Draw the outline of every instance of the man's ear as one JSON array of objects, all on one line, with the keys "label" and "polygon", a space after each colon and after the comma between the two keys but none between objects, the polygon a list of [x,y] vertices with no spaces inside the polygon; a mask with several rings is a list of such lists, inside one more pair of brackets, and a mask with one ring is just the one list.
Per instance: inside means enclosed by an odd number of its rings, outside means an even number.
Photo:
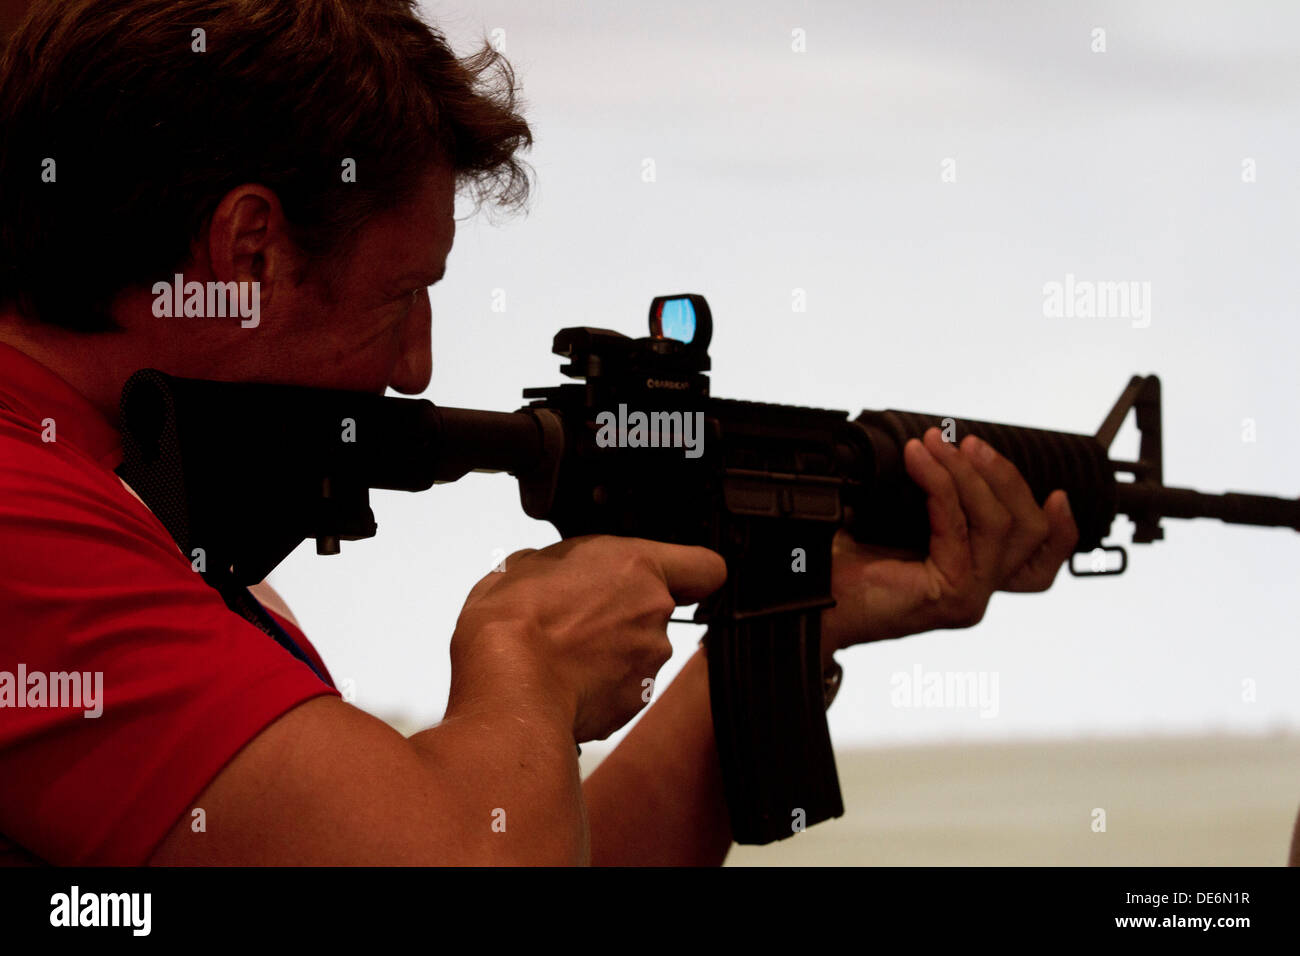
[{"label": "man's ear", "polygon": [[207,256],[214,279],[221,282],[259,282],[264,307],[278,288],[297,286],[303,256],[292,240],[278,197],[272,190],[258,184],[246,184],[234,188],[224,196],[212,215],[207,232]]}]

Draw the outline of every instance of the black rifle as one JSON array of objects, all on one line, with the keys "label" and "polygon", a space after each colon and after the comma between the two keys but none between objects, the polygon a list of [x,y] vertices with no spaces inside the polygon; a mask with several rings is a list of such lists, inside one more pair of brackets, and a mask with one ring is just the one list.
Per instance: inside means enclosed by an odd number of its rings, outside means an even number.
[{"label": "black rifle", "polygon": [[[734,838],[741,843],[767,843],[844,812],[825,715],[819,615],[831,605],[831,540],[840,527],[866,543],[926,553],[930,530],[924,495],[903,470],[902,447],[934,426],[952,440],[975,433],[1016,464],[1040,504],[1055,489],[1065,489],[1079,530],[1078,554],[1100,549],[1117,513],[1133,520],[1135,544],[1159,540],[1162,518],[1214,517],[1227,522],[1300,528],[1300,501],[1242,494],[1207,494],[1163,485],[1159,382],[1155,376],[1133,377],[1095,437],[900,411],[865,412],[851,420],[846,412],[711,398],[708,381],[711,316],[702,296],[682,295],[654,299],[648,337],[635,339],[604,329],[567,328],[555,335],[554,351],[569,361],[561,370],[581,383],[524,390],[533,403],[513,414],[435,406],[427,401],[294,387],[181,380],[147,369],[133,375],[122,392],[125,461],[118,471],[163,522],[185,554],[203,559],[204,576],[221,591],[260,581],[305,538],[316,538],[318,554],[338,553],[339,543],[376,534],[368,489],[422,490],[478,470],[516,475],[527,515],[552,522],[564,538],[600,532],[710,547],[725,557],[730,576],[722,589],[699,606],[695,620],[710,625],[706,642],[714,728]],[[1111,461],[1107,449],[1131,409],[1141,434],[1138,461]],[[1123,548],[1111,546],[1119,564],[1070,565],[1074,574],[1120,574],[1128,562]]]}]

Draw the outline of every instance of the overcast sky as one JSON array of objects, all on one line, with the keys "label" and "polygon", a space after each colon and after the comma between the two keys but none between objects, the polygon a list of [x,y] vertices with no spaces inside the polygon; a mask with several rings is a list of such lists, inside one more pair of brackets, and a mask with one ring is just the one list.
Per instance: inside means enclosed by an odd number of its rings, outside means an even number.
[{"label": "overcast sky", "polygon": [[[493,35],[519,71],[536,140],[537,191],[529,214],[504,224],[462,221],[445,281],[433,289],[435,381],[425,397],[442,404],[509,410],[521,405],[520,388],[560,381],[550,337],[563,325],[596,325],[644,335],[646,308],[655,293],[699,291],[714,309],[714,395],[852,410],[891,407],[1092,433],[1132,373],[1158,372],[1165,388],[1165,480],[1206,490],[1300,494],[1296,366],[1300,199],[1300,9],[1291,4],[671,2],[426,3],[461,53]],[[1247,732],[1300,727],[1300,535],[1168,520],[1165,541],[1132,549],[1127,575],[1097,580],[1061,579],[1048,594],[996,596],[982,625],[843,652],[845,683],[830,720],[837,744],[884,744],[950,738],[1226,730]],[[443,714],[449,677],[447,643],[465,593],[493,564],[493,552],[554,543],[554,529],[524,516],[511,478],[473,476],[420,495],[376,494],[379,536],[324,559],[301,547],[273,577],[338,679],[354,681],[357,704],[382,716],[430,724]],[[997,674],[997,710],[894,707],[891,676],[916,671]],[[1149,283],[1146,316],[1047,317],[1044,285],[1078,280]],[[696,644],[698,628],[673,625],[674,672]],[[807,311],[792,311],[794,290],[805,290]],[[492,311],[494,290],[504,290],[506,311]]]}]

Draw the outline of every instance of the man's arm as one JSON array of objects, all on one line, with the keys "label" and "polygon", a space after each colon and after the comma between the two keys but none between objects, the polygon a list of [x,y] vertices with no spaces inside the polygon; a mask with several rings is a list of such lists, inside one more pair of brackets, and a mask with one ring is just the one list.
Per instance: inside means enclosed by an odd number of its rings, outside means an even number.
[{"label": "man's arm", "polygon": [[153,863],[266,864],[560,864],[589,862],[588,827],[574,741],[603,738],[642,709],[642,675],[654,675],[671,654],[664,627],[675,606],[697,602],[722,584],[726,566],[709,550],[622,538],[573,538],[538,552],[521,552],[508,559],[508,572],[489,575],[472,590],[451,640],[452,682],[445,720],[407,740],[380,721],[335,698],[315,698],[288,711],[242,748],[194,802],[205,811],[206,832],[191,832],[189,814],[182,816],[151,858]]},{"label": "man's arm", "polygon": [[442,865],[547,864],[583,863],[587,860],[586,829],[570,717],[552,709],[545,694],[528,696],[528,680],[504,681],[489,691],[461,701],[441,724],[406,739],[385,723],[334,697],[318,697],[289,711],[245,746],[192,804],[204,810],[206,832],[192,832],[190,814],[183,815],[150,859],[151,864]]},{"label": "man's arm", "polygon": [[712,724],[706,659],[702,649],[697,651],[662,696],[585,782],[584,789],[591,831],[591,861],[593,865],[721,865],[732,842]]}]

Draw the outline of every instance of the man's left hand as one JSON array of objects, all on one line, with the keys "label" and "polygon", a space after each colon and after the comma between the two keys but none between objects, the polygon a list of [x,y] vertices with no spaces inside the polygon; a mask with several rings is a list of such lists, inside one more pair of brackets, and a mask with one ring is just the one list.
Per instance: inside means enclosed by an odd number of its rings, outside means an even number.
[{"label": "man's left hand", "polygon": [[967,628],[981,621],[990,598],[996,590],[1027,592],[1047,590],[1076,546],[1078,534],[1065,491],[1054,491],[1040,508],[1016,466],[972,434],[958,446],[942,440],[938,428],[931,428],[921,440],[909,440],[903,455],[908,473],[926,493],[931,529],[929,553],[925,558],[863,545],[841,530],[833,548],[832,589],[838,605],[822,614],[823,655],[851,645],[943,628]]}]

